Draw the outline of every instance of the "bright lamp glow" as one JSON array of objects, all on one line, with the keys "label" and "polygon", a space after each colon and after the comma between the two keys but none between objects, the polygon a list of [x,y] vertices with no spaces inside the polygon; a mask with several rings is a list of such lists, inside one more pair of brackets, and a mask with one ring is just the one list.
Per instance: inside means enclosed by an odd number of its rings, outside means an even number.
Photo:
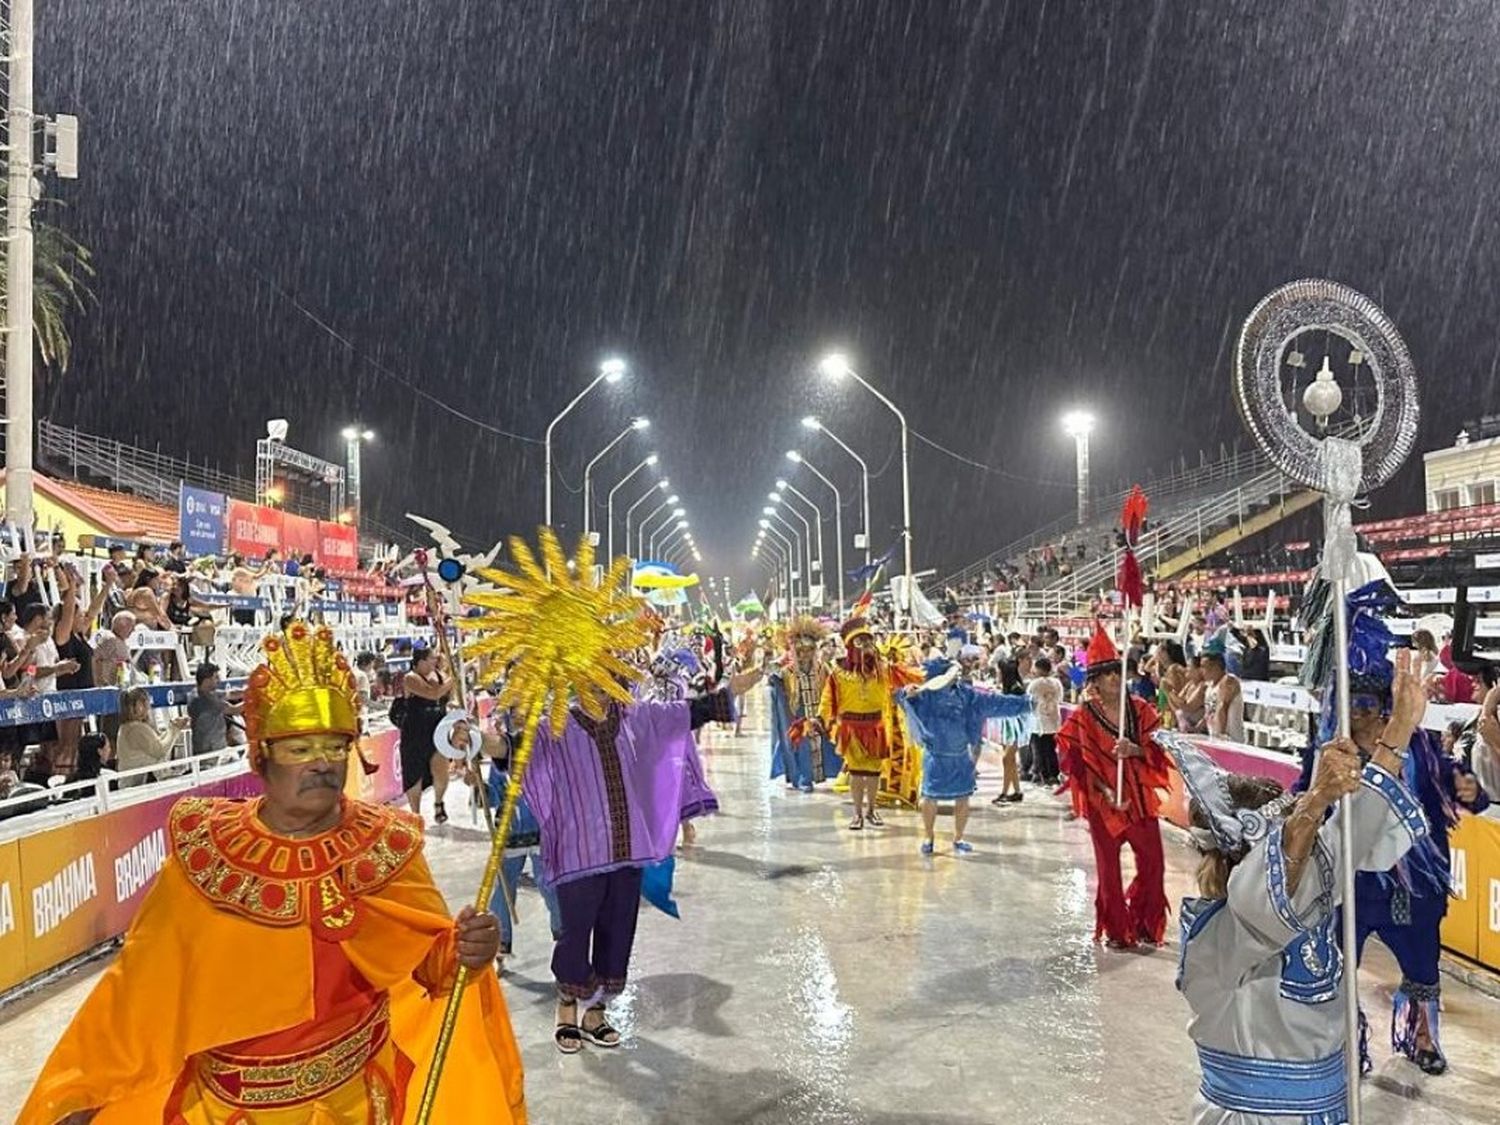
[{"label": "bright lamp glow", "polygon": [[786,479],[778,479],[776,483],[776,488],[781,491],[785,491],[788,486]]},{"label": "bright lamp glow", "polygon": [[632,420],[631,424],[631,428],[637,431],[647,430],[650,425],[649,419],[645,417],[637,417]]},{"label": "bright lamp glow", "polygon": [[766,506],[762,508],[763,515],[770,516],[775,514],[775,509],[770,506]]},{"label": "bright lamp glow", "polygon": [[[774,503],[780,503],[782,500],[782,495],[778,492],[774,491],[767,494],[767,498]],[[781,486],[784,487],[784,481]]]},{"label": "bright lamp glow", "polygon": [[842,377],[850,372],[851,368],[848,359],[844,354],[835,352],[827,355],[818,364],[818,372],[826,377],[835,378]]},{"label": "bright lamp glow", "polygon": [[798,464],[802,463],[803,458],[799,451],[795,450],[786,451],[785,457],[790,461]]},{"label": "bright lamp glow", "polygon": [[1085,410],[1073,410],[1064,414],[1061,421],[1064,432],[1072,437],[1085,436],[1092,432],[1095,424],[1095,418],[1093,414]]},{"label": "bright lamp glow", "polygon": [[670,481],[666,478],[664,478],[657,483],[657,487],[665,491],[670,487]]},{"label": "bright lamp glow", "polygon": [[[679,501],[680,497],[676,494],[672,494],[667,498],[666,503],[676,505]],[[674,514],[682,514],[679,512],[674,512]]]},{"label": "bright lamp glow", "polygon": [[611,357],[601,363],[600,370],[606,381],[612,384],[619,382],[627,370],[624,360],[617,357]]},{"label": "bright lamp glow", "polygon": [[770,523],[768,519],[762,519],[759,523],[759,527],[763,530],[769,529]]},{"label": "bright lamp glow", "polygon": [[[685,509],[681,507],[678,507],[672,510],[672,516],[680,518],[686,515]],[[669,499],[674,500],[677,498],[675,497]]]},{"label": "bright lamp glow", "polygon": [[658,463],[659,458],[658,454],[654,453],[649,454],[645,460],[647,465],[654,466]]},{"label": "bright lamp glow", "polygon": [[819,419],[814,416],[807,416],[801,419],[801,426],[807,429],[816,431],[822,429],[822,425]]}]

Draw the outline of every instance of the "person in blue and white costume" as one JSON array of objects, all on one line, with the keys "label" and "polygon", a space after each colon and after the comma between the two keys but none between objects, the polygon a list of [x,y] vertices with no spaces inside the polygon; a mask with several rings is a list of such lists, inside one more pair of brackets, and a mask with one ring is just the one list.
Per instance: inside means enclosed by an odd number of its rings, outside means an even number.
[{"label": "person in blue and white costume", "polygon": [[[1401,778],[1420,803],[1429,824],[1429,835],[1388,871],[1362,872],[1357,876],[1355,905],[1360,956],[1369,937],[1377,936],[1396,958],[1403,978],[1393,997],[1391,1046],[1429,1075],[1438,1076],[1448,1069],[1440,1038],[1440,928],[1447,909],[1451,883],[1449,833],[1464,811],[1479,813],[1489,807],[1489,798],[1467,766],[1445,754],[1434,734],[1419,728],[1413,733]],[[1384,654],[1398,642],[1381,618],[1400,608],[1402,600],[1388,581],[1376,580],[1350,594],[1351,735],[1365,755],[1377,746],[1390,704],[1391,668]],[[1373,1070],[1367,1035],[1361,1034],[1362,1071]],[[1313,771],[1310,751],[1305,754],[1303,779],[1297,788],[1304,788]],[[1320,620],[1316,638],[1331,632]]]},{"label": "person in blue and white costume", "polygon": [[954,853],[965,854],[974,851],[965,838],[971,796],[976,790],[976,765],[987,720],[1001,720],[1006,725],[1005,738],[1010,746],[1024,741],[1029,735],[1033,706],[1030,696],[1005,694],[977,687],[970,681],[982,666],[983,650],[971,645],[961,648],[958,661],[936,658],[924,664],[927,681],[904,689],[901,700],[912,736],[922,747],[921,809],[924,832],[921,854],[933,855],[935,826],[939,802],[954,802]]},{"label": "person in blue and white costume", "polygon": [[[1427,702],[1409,653],[1399,653],[1393,687],[1394,708],[1366,765],[1353,741],[1340,739],[1323,745],[1310,788],[1291,803],[1275,782],[1226,774],[1190,739],[1173,732],[1157,732],[1156,741],[1175,759],[1192,799],[1193,837],[1203,854],[1199,875],[1201,897],[1184,900],[1178,987],[1192,1010],[1188,1031],[1197,1048],[1203,1076],[1193,1113],[1194,1125],[1341,1125],[1347,1120],[1346,1039],[1342,994],[1347,984],[1339,942],[1340,816],[1350,815],[1355,868],[1364,871],[1387,871],[1429,831],[1420,805],[1401,779],[1404,754]],[[1327,815],[1345,795],[1351,800]]]}]

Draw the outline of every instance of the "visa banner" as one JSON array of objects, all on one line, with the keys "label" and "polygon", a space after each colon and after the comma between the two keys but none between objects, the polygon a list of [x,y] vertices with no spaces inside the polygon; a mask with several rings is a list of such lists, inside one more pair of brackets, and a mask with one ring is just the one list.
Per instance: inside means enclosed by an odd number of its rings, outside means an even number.
[{"label": "visa banner", "polygon": [[216,556],[223,553],[227,526],[227,499],[224,495],[184,484],[180,486],[179,509],[179,537],[191,556]]}]

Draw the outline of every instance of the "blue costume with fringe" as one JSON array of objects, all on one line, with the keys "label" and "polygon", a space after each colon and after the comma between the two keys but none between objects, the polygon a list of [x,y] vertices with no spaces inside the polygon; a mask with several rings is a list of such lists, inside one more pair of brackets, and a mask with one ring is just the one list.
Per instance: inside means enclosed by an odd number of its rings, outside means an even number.
[{"label": "blue costume with fringe", "polygon": [[[1440,928],[1447,911],[1451,882],[1451,855],[1448,838],[1462,811],[1483,812],[1491,802],[1482,789],[1470,805],[1459,802],[1456,780],[1468,772],[1461,763],[1445,754],[1431,732],[1419,729],[1412,738],[1400,778],[1423,810],[1429,831],[1395,866],[1386,871],[1357,873],[1355,902],[1357,942],[1360,955],[1369,936],[1377,935],[1397,959],[1404,976],[1393,998],[1391,1048],[1417,1062],[1417,1034],[1423,1014],[1435,1058],[1423,1066],[1439,1074],[1447,1065],[1440,1041]],[[1399,643],[1379,616],[1400,607],[1400,597],[1382,580],[1361,587],[1349,595],[1351,692],[1355,698],[1365,696],[1388,712],[1393,671],[1386,654]],[[1321,630],[1321,652],[1309,656],[1317,675],[1331,669],[1331,629]],[[1336,730],[1332,691],[1327,691],[1320,728],[1320,743],[1332,738]],[[1295,788],[1300,791],[1309,786],[1315,758],[1311,746],[1303,749],[1303,773]],[[1362,1070],[1373,1070],[1362,1013]]]},{"label": "blue costume with fringe", "polygon": [[837,777],[842,768],[842,761],[833,744],[821,731],[805,728],[804,738],[792,738],[792,726],[800,721],[816,722],[826,673],[816,662],[810,671],[803,672],[794,664],[767,677],[771,700],[771,779],[785,777],[788,784],[806,792],[811,792],[815,784]]},{"label": "blue costume with fringe", "polygon": [[[1030,697],[980,689],[960,678],[934,689],[921,688],[900,697],[913,738],[923,747],[922,799],[951,800],[970,797],[976,790],[976,763],[986,720],[1001,720],[1008,744],[1020,743],[1029,737],[1033,707]],[[947,660],[936,660],[924,665],[929,683],[953,668]]]}]

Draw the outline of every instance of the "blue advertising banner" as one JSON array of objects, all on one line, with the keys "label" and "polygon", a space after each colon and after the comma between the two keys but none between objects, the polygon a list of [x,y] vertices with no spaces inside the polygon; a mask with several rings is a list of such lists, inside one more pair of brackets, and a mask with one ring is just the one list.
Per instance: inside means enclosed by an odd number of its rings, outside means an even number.
[{"label": "blue advertising banner", "polygon": [[179,537],[191,556],[217,556],[223,552],[227,526],[227,501],[224,495],[182,484],[180,488],[179,517]]}]

